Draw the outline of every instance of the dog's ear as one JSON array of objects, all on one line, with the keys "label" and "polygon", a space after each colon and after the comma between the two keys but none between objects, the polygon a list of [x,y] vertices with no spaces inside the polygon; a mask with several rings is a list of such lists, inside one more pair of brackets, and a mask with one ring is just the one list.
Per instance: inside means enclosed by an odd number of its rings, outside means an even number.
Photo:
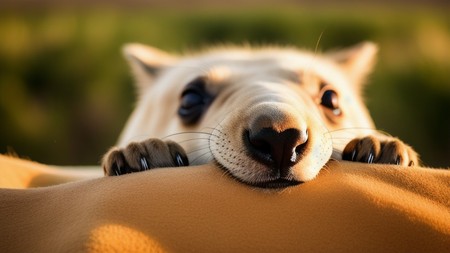
[{"label": "dog's ear", "polygon": [[151,84],[154,78],[161,70],[174,64],[176,60],[176,57],[169,54],[158,49],[148,46],[136,43],[126,44],[123,48],[123,53],[125,57],[128,61],[130,65],[136,81],[139,90],[143,89]]},{"label": "dog's ear", "polygon": [[376,59],[378,48],[376,44],[372,42],[363,42],[352,47],[335,52],[329,53],[328,55],[341,66],[344,71],[348,76],[351,82],[358,87],[364,82],[366,77],[372,70],[374,66]]}]

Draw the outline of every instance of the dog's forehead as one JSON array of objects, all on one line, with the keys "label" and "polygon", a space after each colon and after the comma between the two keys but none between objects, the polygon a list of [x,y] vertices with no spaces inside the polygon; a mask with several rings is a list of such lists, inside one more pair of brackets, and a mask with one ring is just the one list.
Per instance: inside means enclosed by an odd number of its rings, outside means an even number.
[{"label": "dog's forehead", "polygon": [[271,48],[267,49],[248,49],[220,50],[208,52],[198,55],[188,57],[179,64],[182,66],[196,66],[197,72],[191,68],[190,75],[205,75],[221,79],[231,76],[235,77],[258,76],[262,78],[267,77],[276,77],[290,80],[295,82],[302,78],[301,76],[305,74],[312,74],[322,76],[321,72],[329,73],[337,70],[331,61],[325,57],[307,51],[303,51],[292,49],[282,49]]},{"label": "dog's forehead", "polygon": [[220,51],[212,52],[192,58],[193,61],[197,61],[199,65],[201,65],[207,68],[213,68],[217,66],[226,67],[233,71],[245,71],[249,72],[262,69],[276,69],[274,68],[295,70],[301,68],[303,68],[313,61],[316,57],[310,53],[292,50],[272,49],[273,50],[248,50]]}]

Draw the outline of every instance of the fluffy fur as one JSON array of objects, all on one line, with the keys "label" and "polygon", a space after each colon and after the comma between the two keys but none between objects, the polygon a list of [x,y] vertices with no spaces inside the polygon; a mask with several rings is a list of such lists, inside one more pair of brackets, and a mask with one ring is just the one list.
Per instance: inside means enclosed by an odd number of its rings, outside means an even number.
[{"label": "fluffy fur", "polygon": [[[348,49],[322,54],[290,48],[273,47],[263,48],[238,48],[234,47],[211,49],[201,53],[177,57],[147,46],[136,44],[127,45],[124,50],[134,73],[139,91],[138,103],[120,137],[118,145],[105,156],[103,165],[106,175],[117,175],[140,171],[159,166],[147,166],[153,163],[154,157],[167,157],[167,162],[171,166],[177,165],[176,161],[183,158],[191,164],[204,164],[213,161],[236,179],[251,185],[272,185],[272,182],[298,183],[313,180],[330,158],[372,163],[394,163],[405,166],[418,163],[416,153],[400,140],[378,133],[361,98],[362,85],[374,62],[377,48],[372,42],[365,42]],[[149,143],[154,142],[156,138],[177,141],[184,149],[171,152],[179,157],[166,155],[170,149],[163,145],[161,149],[149,149]],[[200,107],[200,115],[189,115],[195,106]],[[157,165],[162,162],[156,159]]]}]

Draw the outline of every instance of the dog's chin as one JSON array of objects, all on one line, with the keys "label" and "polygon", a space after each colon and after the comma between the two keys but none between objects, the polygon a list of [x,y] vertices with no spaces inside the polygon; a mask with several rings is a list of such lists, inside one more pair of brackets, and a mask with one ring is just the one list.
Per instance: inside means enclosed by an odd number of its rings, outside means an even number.
[{"label": "dog's chin", "polygon": [[254,183],[252,182],[247,182],[248,185],[255,187],[267,189],[280,189],[298,185],[304,182],[290,179],[278,178],[279,179],[264,181]]},{"label": "dog's chin", "polygon": [[257,181],[253,181],[244,179],[236,176],[231,173],[230,170],[215,160],[214,159],[214,163],[220,168],[224,171],[225,171],[227,175],[241,183],[245,184],[249,186],[254,187],[266,189],[281,189],[298,185],[303,183],[303,181],[299,181],[291,178],[278,177],[280,178],[268,178],[267,180],[261,179]]}]

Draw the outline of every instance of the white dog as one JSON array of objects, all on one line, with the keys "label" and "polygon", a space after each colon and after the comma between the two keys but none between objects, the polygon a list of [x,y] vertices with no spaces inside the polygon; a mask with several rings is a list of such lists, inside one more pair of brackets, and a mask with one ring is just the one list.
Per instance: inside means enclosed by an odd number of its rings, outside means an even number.
[{"label": "white dog", "polygon": [[366,42],[349,49],[321,55],[292,48],[226,48],[212,49],[197,55],[176,57],[147,46],[136,44],[126,45],[124,52],[134,72],[140,93],[138,104],[121,135],[118,146],[111,149],[104,157],[103,166],[106,175],[118,175],[161,167],[185,166],[213,162],[237,180],[253,186],[268,188],[284,187],[312,180],[331,158],[371,163],[391,163],[406,166],[418,163],[418,156],[411,148],[396,138],[385,136],[376,131],[361,97],[362,83],[372,67],[377,49],[373,43]]}]

